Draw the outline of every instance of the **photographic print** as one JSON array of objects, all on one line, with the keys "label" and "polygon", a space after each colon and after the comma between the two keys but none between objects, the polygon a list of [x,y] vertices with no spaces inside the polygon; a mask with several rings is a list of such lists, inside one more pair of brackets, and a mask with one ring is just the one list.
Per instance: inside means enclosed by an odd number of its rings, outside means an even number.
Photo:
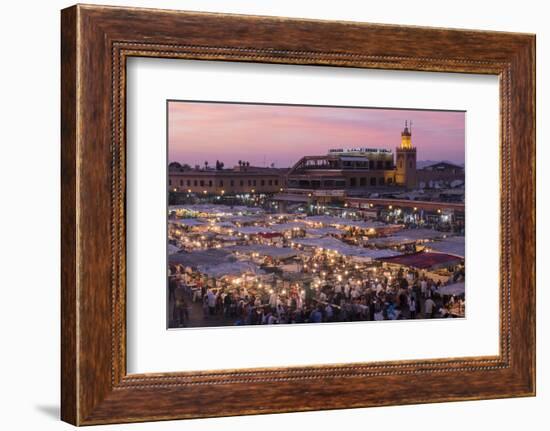
[{"label": "photographic print", "polygon": [[171,100],[167,101],[167,203],[167,328],[309,324],[465,317],[465,111],[186,101]]}]

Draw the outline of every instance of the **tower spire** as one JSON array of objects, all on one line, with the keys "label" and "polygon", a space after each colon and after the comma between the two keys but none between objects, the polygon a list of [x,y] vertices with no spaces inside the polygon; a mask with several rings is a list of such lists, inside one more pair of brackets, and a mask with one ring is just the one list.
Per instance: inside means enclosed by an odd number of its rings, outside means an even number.
[{"label": "tower spire", "polygon": [[396,165],[395,182],[399,185],[404,186],[408,189],[413,189],[417,187],[416,156],[416,149],[412,144],[412,120],[405,120],[404,128],[401,132],[401,144],[396,150]]},{"label": "tower spire", "polygon": [[[401,133],[401,148],[404,149],[412,149],[411,136],[411,132],[409,128],[409,121],[405,119],[405,126],[402,132]],[[412,121],[411,124],[412,126]]]}]

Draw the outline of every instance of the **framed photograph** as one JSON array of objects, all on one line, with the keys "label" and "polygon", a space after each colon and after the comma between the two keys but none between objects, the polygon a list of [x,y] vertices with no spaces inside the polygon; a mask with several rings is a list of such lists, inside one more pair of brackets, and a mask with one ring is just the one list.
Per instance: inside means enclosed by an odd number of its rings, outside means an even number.
[{"label": "framed photograph", "polygon": [[535,36],[521,34],[79,5],[62,10],[62,185],[62,419],[76,425],[84,425],[527,396],[535,395]]}]

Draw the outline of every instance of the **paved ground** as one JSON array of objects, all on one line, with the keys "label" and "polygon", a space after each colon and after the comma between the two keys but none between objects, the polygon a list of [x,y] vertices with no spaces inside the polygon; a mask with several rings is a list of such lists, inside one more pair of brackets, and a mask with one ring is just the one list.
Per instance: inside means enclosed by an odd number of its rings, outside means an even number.
[{"label": "paved ground", "polygon": [[[209,316],[205,316],[202,307],[202,303],[198,302],[193,302],[189,296],[188,300],[189,312],[189,322],[179,327],[202,327],[225,326],[234,326],[234,319],[229,319],[224,317],[220,315]],[[176,324],[170,326],[173,327],[178,327]]]}]

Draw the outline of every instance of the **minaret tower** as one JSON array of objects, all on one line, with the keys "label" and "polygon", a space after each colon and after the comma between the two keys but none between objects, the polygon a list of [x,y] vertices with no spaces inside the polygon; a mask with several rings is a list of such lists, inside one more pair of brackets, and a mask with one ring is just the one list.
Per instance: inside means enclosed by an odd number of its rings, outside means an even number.
[{"label": "minaret tower", "polygon": [[417,187],[416,159],[416,149],[412,144],[412,120],[410,123],[410,129],[406,120],[405,123],[405,127],[401,134],[401,143],[400,147],[396,148],[396,183],[399,185],[404,186],[408,189],[413,189]]}]

